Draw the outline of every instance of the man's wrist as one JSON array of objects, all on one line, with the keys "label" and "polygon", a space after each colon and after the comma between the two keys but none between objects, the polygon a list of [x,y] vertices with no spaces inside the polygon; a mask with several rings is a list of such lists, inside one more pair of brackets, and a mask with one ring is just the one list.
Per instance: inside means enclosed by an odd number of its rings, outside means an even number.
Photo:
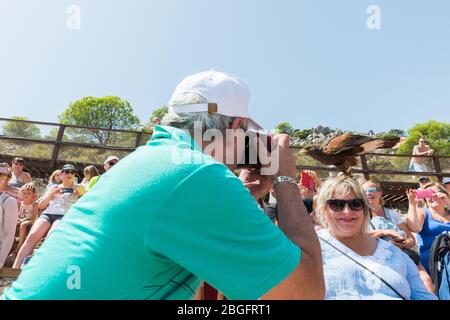
[{"label": "man's wrist", "polygon": [[281,175],[275,177],[272,182],[273,184],[274,189],[277,185],[284,184],[288,183],[293,184],[297,186],[297,182],[296,181],[293,177],[285,175]]}]

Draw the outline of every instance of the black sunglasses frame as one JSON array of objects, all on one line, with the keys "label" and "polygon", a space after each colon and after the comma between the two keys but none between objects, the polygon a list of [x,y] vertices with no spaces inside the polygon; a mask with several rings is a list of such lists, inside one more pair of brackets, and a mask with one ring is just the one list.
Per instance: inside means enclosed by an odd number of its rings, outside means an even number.
[{"label": "black sunglasses frame", "polygon": [[64,173],[76,175],[77,171],[73,170],[63,170],[62,173]]},{"label": "black sunglasses frame", "polygon": [[359,211],[364,210],[366,206],[364,200],[360,198],[356,198],[356,199],[345,200],[341,199],[332,199],[327,201],[327,204],[330,209],[335,212],[342,212],[345,208],[346,204],[353,211]]}]

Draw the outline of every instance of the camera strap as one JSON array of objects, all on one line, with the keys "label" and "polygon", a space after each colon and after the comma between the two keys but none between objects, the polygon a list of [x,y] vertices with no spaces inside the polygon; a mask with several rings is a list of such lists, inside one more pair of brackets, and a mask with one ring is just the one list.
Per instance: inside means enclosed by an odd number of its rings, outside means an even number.
[{"label": "camera strap", "polygon": [[393,291],[403,300],[408,300],[403,296],[391,285],[385,280],[380,276],[370,269],[355,259],[348,255],[344,252],[329,242],[321,237],[319,237],[321,240],[346,257],[354,262],[361,267],[368,271],[374,276],[378,278],[380,280]]}]

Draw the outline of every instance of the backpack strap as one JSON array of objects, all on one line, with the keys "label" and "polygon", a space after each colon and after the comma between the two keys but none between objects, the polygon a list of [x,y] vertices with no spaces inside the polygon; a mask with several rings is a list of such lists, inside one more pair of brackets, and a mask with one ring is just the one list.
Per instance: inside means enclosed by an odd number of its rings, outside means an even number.
[{"label": "backpack strap", "polygon": [[439,235],[434,240],[430,249],[429,260],[430,277],[435,285],[435,294],[439,296],[439,290],[440,282],[439,284],[440,279],[439,275],[442,270],[442,263],[442,259],[448,251],[450,253],[450,232],[444,232]]}]

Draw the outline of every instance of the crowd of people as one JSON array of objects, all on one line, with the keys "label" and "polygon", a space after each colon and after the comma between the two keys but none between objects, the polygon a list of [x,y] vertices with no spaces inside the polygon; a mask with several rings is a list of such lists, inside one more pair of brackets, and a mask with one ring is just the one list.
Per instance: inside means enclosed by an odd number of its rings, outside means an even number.
[{"label": "crowd of people", "polygon": [[[25,162],[23,158],[17,157],[12,160],[11,165],[7,163],[0,163],[0,232],[0,268],[13,261],[12,268],[20,268],[28,261],[36,247],[44,238],[49,237],[53,230],[57,228],[58,224],[70,207],[96,183],[100,175],[96,166],[90,165],[84,168],[82,181],[78,184],[77,169],[71,164],[65,164],[60,169],[56,170],[49,176],[47,186],[41,196],[30,174],[24,170]],[[109,156],[104,162],[105,172],[120,160],[117,156]]]},{"label": "crowd of people", "polygon": [[[232,149],[237,159],[242,158],[242,152],[225,138],[217,143],[225,148],[223,153],[207,153],[211,139],[194,135],[196,123],[201,122],[202,133],[209,129],[222,131],[259,128],[248,113],[248,89],[243,81],[231,75],[211,71],[187,77],[176,89],[169,104],[169,112],[154,129],[151,140],[121,161],[113,155],[104,161],[105,174],[100,175],[94,166],[85,167],[82,181],[78,184],[76,167],[68,163],[52,174],[45,194],[39,197],[30,176],[23,172],[24,159],[14,158],[12,165],[0,164],[0,203],[2,207],[0,266],[4,264],[19,229],[19,245],[13,252],[15,269],[25,266],[18,280],[5,290],[3,299],[189,299],[222,298],[233,299],[369,299],[436,300],[435,284],[430,276],[429,255],[434,240],[443,232],[450,231],[450,178],[439,183],[420,178],[420,188],[406,192],[410,208],[403,214],[384,205],[381,184],[375,180],[359,180],[345,174],[321,179],[312,171],[297,172],[288,135],[274,135],[272,152],[278,151],[278,169],[270,175],[261,174],[262,168],[241,168],[237,177],[237,163],[225,160],[226,151]],[[67,286],[68,267],[80,267],[83,287]],[[33,250],[44,237],[46,242],[33,254]],[[419,147],[417,155],[432,151]],[[116,281],[126,275],[126,281]]]}]

